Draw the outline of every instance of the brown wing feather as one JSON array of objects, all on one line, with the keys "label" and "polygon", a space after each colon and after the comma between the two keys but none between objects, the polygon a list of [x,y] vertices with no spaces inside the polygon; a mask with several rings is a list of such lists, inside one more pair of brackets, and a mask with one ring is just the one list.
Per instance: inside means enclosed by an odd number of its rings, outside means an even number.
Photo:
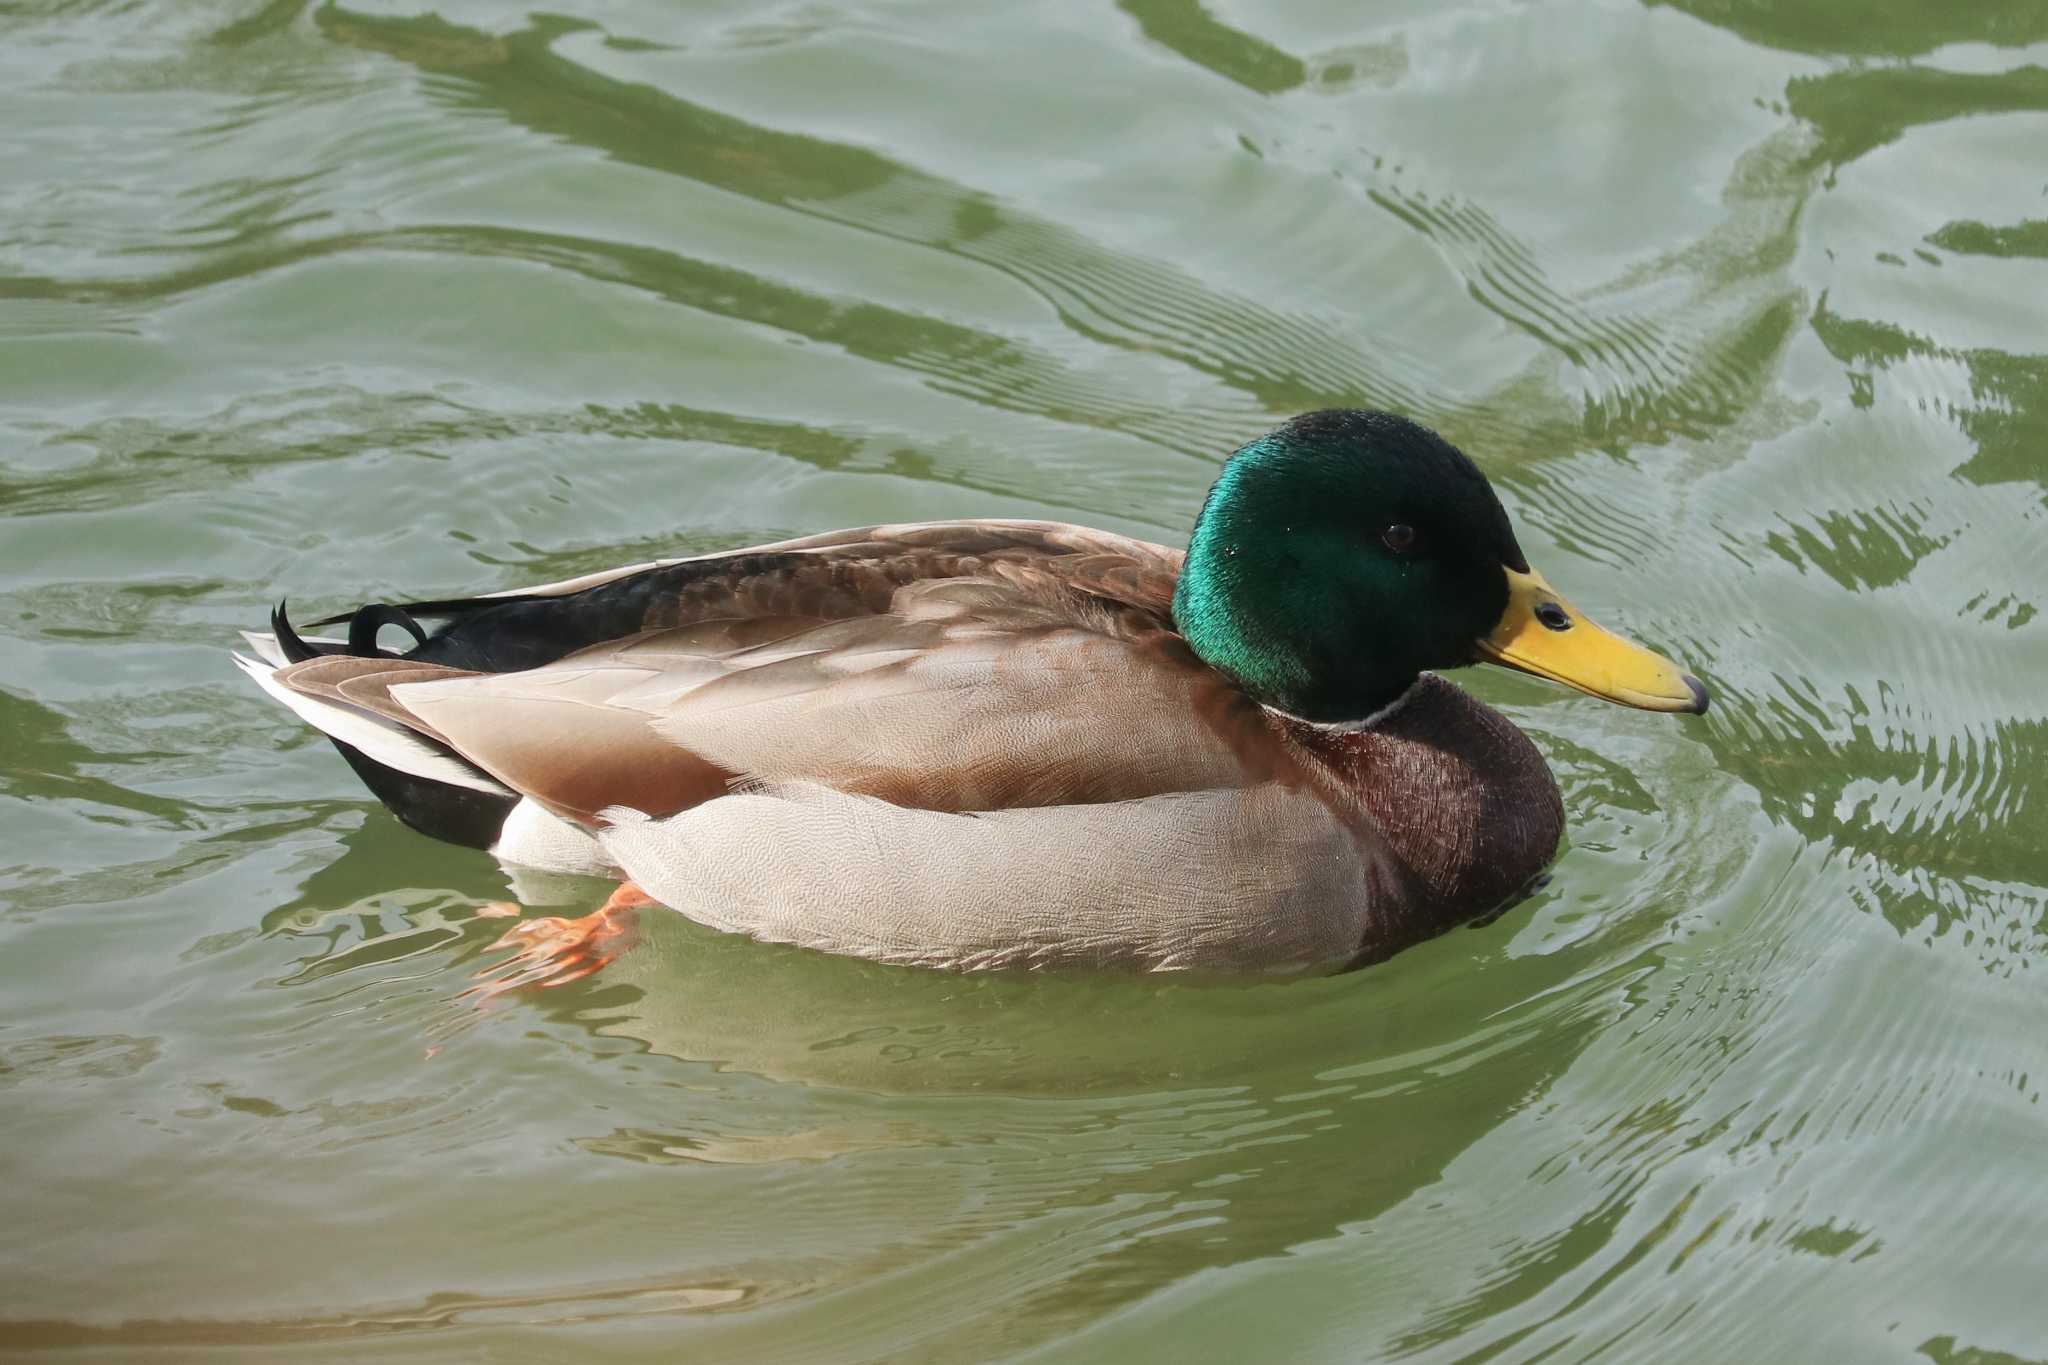
[{"label": "brown wing feather", "polygon": [[297,692],[330,701],[340,701],[397,722],[446,745],[446,738],[389,696],[389,687],[398,683],[446,681],[478,675],[466,670],[419,664],[393,658],[326,655],[282,667],[273,674],[274,680]]},{"label": "brown wing feather", "polygon": [[1263,711],[1197,660],[1173,631],[1169,604],[1182,556],[1157,545],[1058,523],[990,521],[869,527],[539,588],[547,612],[597,611],[632,628],[536,667],[497,674],[404,660],[322,657],[281,671],[285,685],[366,708],[436,739],[515,789],[587,824],[613,804],[665,816],[725,792],[733,778],[811,781],[921,809],[951,811],[1111,801],[1169,792],[1237,787],[1273,778],[1291,763]]},{"label": "brown wing feather", "polygon": [[1121,535],[1053,522],[986,520],[885,525],[831,533],[665,565],[678,585],[672,596],[654,591],[642,629],[658,629],[720,617],[807,616],[836,619],[888,613],[899,590],[920,583],[966,579],[1009,571],[1039,574],[1076,592],[1151,613],[1160,625],[1170,624],[1170,603],[1183,558],[1181,552]]},{"label": "brown wing feather", "polygon": [[[995,565],[1035,568],[1057,575],[1075,589],[1166,613],[1184,556],[1177,550],[1107,532],[1053,522],[981,520],[885,525],[845,530],[684,560],[667,561],[571,582],[588,587],[643,577],[651,585],[673,582],[673,594],[650,592],[650,616],[639,628],[657,629],[716,618],[812,616],[831,619],[886,613],[897,590],[915,583],[975,576]],[[553,596],[554,584],[517,594]]]},{"label": "brown wing feather", "polygon": [[[812,781],[914,807],[952,811],[1118,800],[1164,792],[1235,787],[1272,777],[1289,762],[1262,710],[1197,660],[1171,629],[1168,608],[1178,556],[1157,547],[1068,527],[959,524],[874,530],[827,545],[810,587],[784,579],[770,599],[805,615],[715,617],[586,647],[542,668],[404,687],[395,699],[482,768],[560,811],[583,820],[610,803],[665,815],[719,793],[728,777]],[[880,612],[822,620],[861,584],[900,579]]]}]

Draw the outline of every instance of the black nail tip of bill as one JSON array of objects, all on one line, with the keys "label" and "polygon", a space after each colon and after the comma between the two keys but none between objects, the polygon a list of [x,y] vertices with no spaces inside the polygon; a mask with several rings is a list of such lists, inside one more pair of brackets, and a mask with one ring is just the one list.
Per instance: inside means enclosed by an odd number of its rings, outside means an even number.
[{"label": "black nail tip of bill", "polygon": [[1682,674],[1682,679],[1688,688],[1693,698],[1692,714],[1703,714],[1708,711],[1710,703],[1710,695],[1705,685],[1696,677],[1690,674]]}]

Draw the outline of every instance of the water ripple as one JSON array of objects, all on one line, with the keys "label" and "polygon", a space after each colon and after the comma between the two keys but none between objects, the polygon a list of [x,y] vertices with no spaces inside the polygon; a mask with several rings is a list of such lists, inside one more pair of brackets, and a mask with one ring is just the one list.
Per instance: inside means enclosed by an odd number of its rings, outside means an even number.
[{"label": "water ripple", "polygon": [[[489,1353],[638,1351],[645,1331],[724,1359],[1556,1359],[1993,1358],[2027,1353],[2043,1213],[2022,1197],[2040,1141],[2048,876],[2041,833],[2048,594],[2026,553],[2048,522],[2048,368],[2023,309],[2045,253],[2032,137],[2044,100],[2038,5],[1899,11],[1741,3],[1317,14],[1166,0],[1071,11],[594,5],[535,15],[149,0],[0,12],[0,344],[0,604],[10,669],[0,693],[1,915],[12,1220],[39,1233],[8,1270],[7,1345],[114,1353]],[[488,857],[416,840],[347,780],[326,744],[237,684],[220,650],[278,594],[342,606],[376,593],[492,587],[861,520],[1047,514],[1179,536],[1223,453],[1285,412],[1341,401],[1395,406],[1444,427],[1494,473],[1532,559],[1593,614],[1687,661],[1716,691],[1709,715],[1672,723],[1481,669],[1458,675],[1536,739],[1560,779],[1572,840],[1550,886],[1515,911],[1358,975],[1282,987],[911,973],[744,942],[650,915],[639,946],[593,977],[473,1004],[509,883]],[[531,908],[574,913],[606,886],[520,881]]]}]

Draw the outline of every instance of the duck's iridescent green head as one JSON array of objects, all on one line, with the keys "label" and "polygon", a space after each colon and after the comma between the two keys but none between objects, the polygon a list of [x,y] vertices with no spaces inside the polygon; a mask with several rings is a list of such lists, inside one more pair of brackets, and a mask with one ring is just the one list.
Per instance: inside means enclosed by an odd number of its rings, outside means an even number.
[{"label": "duck's iridescent green head", "polygon": [[1433,431],[1382,411],[1330,410],[1301,416],[1236,451],[1211,489],[1196,525],[1174,601],[1175,621],[1195,652],[1266,704],[1314,722],[1365,720],[1398,699],[1421,672],[1488,660],[1646,709],[1700,712],[1707,706],[1704,687],[1663,658],[1593,626],[1530,569],[1492,487],[1469,459]]}]

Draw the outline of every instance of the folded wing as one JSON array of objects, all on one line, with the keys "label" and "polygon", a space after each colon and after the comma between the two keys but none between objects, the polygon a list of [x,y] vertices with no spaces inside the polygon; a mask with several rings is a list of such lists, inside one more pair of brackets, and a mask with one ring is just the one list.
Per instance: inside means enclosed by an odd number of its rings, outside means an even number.
[{"label": "folded wing", "polygon": [[1257,707],[1196,663],[1177,637],[1154,622],[1054,593],[1024,574],[919,583],[897,591],[888,612],[836,622],[794,617],[704,622],[608,642],[529,671],[397,683],[391,700],[485,772],[569,818],[592,823],[609,806],[667,815],[722,794],[734,780],[806,781],[919,809],[950,811],[1104,802],[1165,792],[1239,787],[1272,774],[1271,736]]}]

